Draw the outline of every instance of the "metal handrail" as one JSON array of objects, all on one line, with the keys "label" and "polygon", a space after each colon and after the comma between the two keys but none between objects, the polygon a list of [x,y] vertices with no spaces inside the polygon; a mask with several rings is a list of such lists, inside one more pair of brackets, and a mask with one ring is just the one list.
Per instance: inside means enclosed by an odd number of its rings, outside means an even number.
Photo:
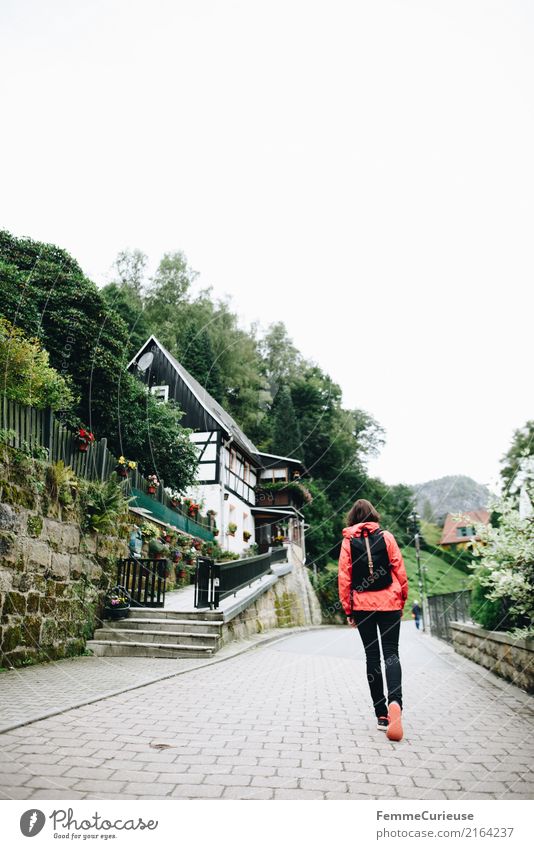
[{"label": "metal handrail", "polygon": [[272,572],[271,564],[287,559],[287,551],[284,547],[280,549],[270,549],[267,553],[233,561],[217,562],[205,557],[198,558],[195,579],[195,607],[202,607],[217,608],[221,600],[231,595],[235,595],[240,590]]},{"label": "metal handrail", "polygon": [[440,594],[428,597],[428,604],[430,631],[432,635],[448,642],[452,642],[452,637],[450,629],[450,621],[470,621],[471,590],[463,590],[444,594]]}]

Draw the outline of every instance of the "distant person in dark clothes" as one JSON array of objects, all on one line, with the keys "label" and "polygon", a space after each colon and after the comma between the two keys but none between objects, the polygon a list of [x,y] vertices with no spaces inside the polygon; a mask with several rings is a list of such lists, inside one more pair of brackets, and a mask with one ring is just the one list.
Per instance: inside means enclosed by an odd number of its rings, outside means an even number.
[{"label": "distant person in dark clothes", "polygon": [[419,631],[421,621],[422,611],[418,601],[416,599],[412,607],[412,616],[414,619],[416,627]]}]

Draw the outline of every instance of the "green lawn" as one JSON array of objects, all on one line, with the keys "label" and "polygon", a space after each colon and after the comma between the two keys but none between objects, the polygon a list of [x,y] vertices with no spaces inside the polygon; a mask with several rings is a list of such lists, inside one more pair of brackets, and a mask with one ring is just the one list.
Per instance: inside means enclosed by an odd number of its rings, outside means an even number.
[{"label": "green lawn", "polygon": [[422,520],[420,521],[421,533],[423,537],[429,545],[438,546],[442,535],[442,528],[435,524]]},{"label": "green lawn", "polygon": [[[448,564],[435,555],[421,551],[421,564],[425,568],[426,588],[428,595],[434,595],[466,589],[469,577],[466,573]],[[415,548],[407,547],[402,552],[409,580],[409,592],[408,601],[405,609],[408,614],[415,599],[421,600],[419,592]]]}]

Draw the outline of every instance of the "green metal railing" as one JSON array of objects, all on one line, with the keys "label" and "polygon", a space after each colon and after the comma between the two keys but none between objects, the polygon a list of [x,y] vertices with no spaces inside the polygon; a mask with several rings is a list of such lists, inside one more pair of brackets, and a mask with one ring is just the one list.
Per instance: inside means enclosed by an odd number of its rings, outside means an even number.
[{"label": "green metal railing", "polygon": [[200,538],[206,541],[213,541],[214,537],[213,532],[206,526],[175,510],[157,499],[132,486],[131,491],[133,499],[129,506],[148,511],[153,517],[161,522],[172,525],[176,528],[182,531]]}]

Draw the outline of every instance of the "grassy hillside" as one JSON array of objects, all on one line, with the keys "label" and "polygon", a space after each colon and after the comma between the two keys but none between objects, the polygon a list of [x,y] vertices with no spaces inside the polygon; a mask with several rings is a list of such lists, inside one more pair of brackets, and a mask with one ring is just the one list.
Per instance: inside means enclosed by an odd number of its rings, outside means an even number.
[{"label": "grassy hillside", "polygon": [[438,546],[442,535],[442,528],[435,524],[422,520],[420,522],[421,534],[424,539],[429,545]]},{"label": "grassy hillside", "polygon": [[[421,551],[421,562],[425,572],[427,595],[434,595],[466,589],[469,577],[466,573],[446,563],[438,556]],[[414,600],[420,598],[419,593],[415,547],[406,547],[402,552],[409,580],[409,591],[408,602],[405,609],[408,615]]]}]

